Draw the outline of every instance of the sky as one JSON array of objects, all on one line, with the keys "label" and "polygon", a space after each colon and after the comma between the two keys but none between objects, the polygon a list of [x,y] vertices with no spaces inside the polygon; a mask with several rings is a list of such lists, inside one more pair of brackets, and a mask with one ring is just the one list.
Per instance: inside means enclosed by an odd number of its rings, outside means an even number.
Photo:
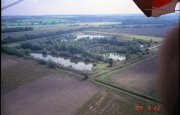
[{"label": "sky", "polygon": [[[2,11],[2,15],[63,15],[82,14],[143,14],[133,1],[134,0],[26,0],[16,5]],[[5,6],[17,0],[1,0],[2,2],[1,7],[4,6]]]}]

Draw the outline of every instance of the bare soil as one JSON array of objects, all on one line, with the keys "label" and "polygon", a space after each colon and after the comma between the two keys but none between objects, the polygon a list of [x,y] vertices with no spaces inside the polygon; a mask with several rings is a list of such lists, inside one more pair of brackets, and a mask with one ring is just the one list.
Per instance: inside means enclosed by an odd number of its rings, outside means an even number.
[{"label": "bare soil", "polygon": [[1,102],[2,109],[2,113],[8,115],[12,115],[10,114],[17,115],[70,115],[74,113],[79,109],[92,97],[98,92],[100,88],[95,84],[89,81],[83,81],[79,78],[72,77],[67,75],[61,76],[63,75],[51,75],[35,80],[16,89],[10,92],[9,92],[2,96],[2,104]]},{"label": "bare soil", "polygon": [[[159,104],[152,102],[148,102],[139,100],[132,97],[126,94],[125,93],[108,90],[106,89],[107,90],[102,90],[96,95],[87,103],[80,109],[78,111],[76,114],[77,115],[163,115],[163,112],[162,107],[160,111],[148,111],[147,107],[149,106],[147,105],[151,105],[152,107],[156,106],[160,105]],[[142,111],[136,111],[136,105],[142,105],[143,107]]]},{"label": "bare soil", "polygon": [[74,73],[65,71],[58,69],[50,69],[45,65],[41,65],[37,62],[33,60],[21,58],[15,57],[17,56],[12,56],[1,53],[1,95],[6,93],[19,87],[20,86],[30,82],[39,78],[53,74],[65,75],[69,75],[77,77],[83,77],[79,75]]},{"label": "bare soil", "polygon": [[1,66],[2,68],[0,69],[5,69],[12,66],[18,63],[18,62],[10,59],[6,59],[8,60],[4,60],[1,64]]},{"label": "bare soil", "polygon": [[158,56],[153,56],[155,57],[148,58],[137,63],[121,71],[119,71],[112,73],[109,77],[108,75],[109,79],[108,82],[109,82],[116,85],[121,86],[119,87],[124,88],[138,93],[148,95],[153,97],[158,98],[157,87],[158,89],[156,82],[157,84],[157,78],[158,60]]}]

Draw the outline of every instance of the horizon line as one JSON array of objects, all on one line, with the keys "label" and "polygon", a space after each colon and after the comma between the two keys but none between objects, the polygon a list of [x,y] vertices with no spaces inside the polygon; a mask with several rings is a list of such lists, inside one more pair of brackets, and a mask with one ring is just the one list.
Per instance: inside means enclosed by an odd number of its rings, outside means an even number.
[{"label": "horizon line", "polygon": [[34,14],[30,15],[24,14],[16,14],[18,15],[10,14],[12,15],[7,14],[3,15],[2,13],[2,16],[53,16],[64,15],[68,15],[66,16],[71,15],[144,15],[141,13],[129,13],[125,14],[121,13],[116,13],[112,14]]},{"label": "horizon line", "polygon": [[[125,14],[121,13],[123,14],[118,13],[116,14],[43,14],[35,15],[37,14],[33,15],[22,15],[24,14],[20,15],[3,15],[3,14],[0,16],[107,16],[110,15],[108,16],[113,15],[139,15],[146,16],[142,13],[131,13]],[[177,15],[180,13],[171,13],[165,16],[172,15]]]}]

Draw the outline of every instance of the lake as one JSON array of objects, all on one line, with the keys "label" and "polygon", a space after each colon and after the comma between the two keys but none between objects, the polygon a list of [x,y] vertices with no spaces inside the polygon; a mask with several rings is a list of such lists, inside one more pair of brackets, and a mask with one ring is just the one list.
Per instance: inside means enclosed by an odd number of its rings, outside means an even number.
[{"label": "lake", "polygon": [[106,36],[98,35],[86,35],[80,34],[76,36],[78,37],[74,40],[76,40],[89,37],[90,39],[97,38],[104,38]]},{"label": "lake", "polygon": [[127,58],[123,55],[121,55],[117,53],[107,53],[105,54],[104,55],[104,56],[106,59],[109,58],[107,59],[112,58],[113,60],[117,60],[121,61],[126,59]]},{"label": "lake", "polygon": [[74,69],[82,71],[91,71],[93,67],[92,63],[87,64],[83,62],[78,61],[80,62],[72,62],[72,60],[68,59],[63,58],[65,57],[59,57],[61,56],[56,57],[51,55],[43,56],[42,54],[38,53],[32,53],[30,54],[33,58],[38,59],[42,59],[46,61],[51,60],[57,64],[59,64],[65,67],[72,67]]}]

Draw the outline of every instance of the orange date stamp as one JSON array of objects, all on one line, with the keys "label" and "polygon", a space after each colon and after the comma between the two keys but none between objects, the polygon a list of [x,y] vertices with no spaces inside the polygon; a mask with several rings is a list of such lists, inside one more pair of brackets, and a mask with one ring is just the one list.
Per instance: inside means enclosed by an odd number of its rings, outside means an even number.
[{"label": "orange date stamp", "polygon": [[149,105],[145,106],[141,105],[136,105],[135,108],[136,111],[141,111],[147,109],[145,110],[151,111],[155,111],[159,112],[161,110],[161,106],[159,105],[155,106]]}]

